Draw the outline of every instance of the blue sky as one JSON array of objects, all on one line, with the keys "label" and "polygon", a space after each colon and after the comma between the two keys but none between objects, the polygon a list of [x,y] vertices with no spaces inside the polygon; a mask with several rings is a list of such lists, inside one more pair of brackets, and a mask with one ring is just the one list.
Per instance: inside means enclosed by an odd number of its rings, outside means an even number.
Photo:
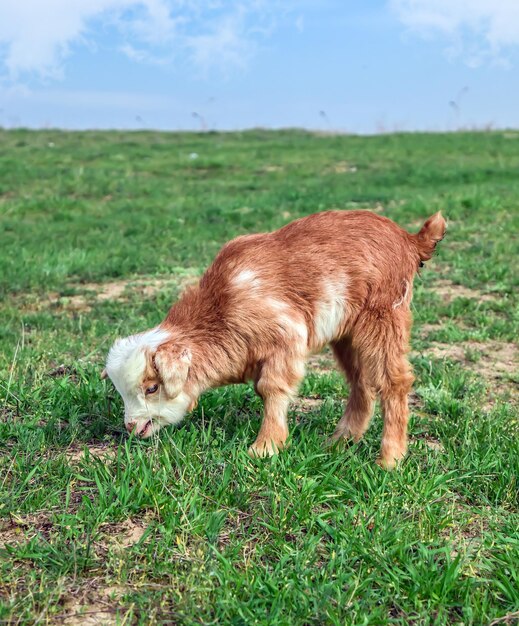
[{"label": "blue sky", "polygon": [[450,130],[462,127],[519,127],[519,0],[308,0],[279,2],[272,0],[12,0],[0,0],[0,124],[4,126],[83,128],[235,129],[253,127],[296,127],[362,133],[399,130]]}]

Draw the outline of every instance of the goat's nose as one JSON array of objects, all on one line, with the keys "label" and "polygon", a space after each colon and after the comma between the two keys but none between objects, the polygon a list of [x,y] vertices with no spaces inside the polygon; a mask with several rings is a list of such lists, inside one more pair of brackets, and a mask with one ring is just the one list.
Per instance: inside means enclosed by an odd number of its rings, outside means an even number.
[{"label": "goat's nose", "polygon": [[129,433],[131,433],[135,427],[136,426],[136,422],[131,422],[126,424],[126,428]]}]

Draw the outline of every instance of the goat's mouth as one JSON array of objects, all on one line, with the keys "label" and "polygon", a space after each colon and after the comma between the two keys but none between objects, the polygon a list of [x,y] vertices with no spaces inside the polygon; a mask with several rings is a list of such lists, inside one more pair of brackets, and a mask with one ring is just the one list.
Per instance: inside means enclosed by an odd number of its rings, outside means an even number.
[{"label": "goat's mouth", "polygon": [[151,419],[144,423],[144,424],[138,431],[137,433],[140,437],[145,438],[149,437],[152,433],[153,424]]}]

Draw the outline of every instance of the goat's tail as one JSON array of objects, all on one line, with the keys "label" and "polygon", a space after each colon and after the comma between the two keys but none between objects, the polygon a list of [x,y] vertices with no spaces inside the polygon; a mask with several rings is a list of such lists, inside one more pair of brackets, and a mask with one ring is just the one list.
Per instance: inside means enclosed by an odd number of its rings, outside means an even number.
[{"label": "goat's tail", "polygon": [[433,256],[437,243],[444,238],[447,225],[445,220],[441,214],[441,212],[437,212],[427,220],[419,232],[413,235],[417,248],[419,256],[421,261],[428,261]]}]

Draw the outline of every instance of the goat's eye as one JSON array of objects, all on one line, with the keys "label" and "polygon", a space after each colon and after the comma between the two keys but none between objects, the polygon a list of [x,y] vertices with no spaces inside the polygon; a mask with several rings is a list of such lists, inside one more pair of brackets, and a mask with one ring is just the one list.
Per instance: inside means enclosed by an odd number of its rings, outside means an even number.
[{"label": "goat's eye", "polygon": [[158,384],[153,385],[153,386],[146,388],[145,393],[147,395],[149,395],[155,393],[158,389]]}]

